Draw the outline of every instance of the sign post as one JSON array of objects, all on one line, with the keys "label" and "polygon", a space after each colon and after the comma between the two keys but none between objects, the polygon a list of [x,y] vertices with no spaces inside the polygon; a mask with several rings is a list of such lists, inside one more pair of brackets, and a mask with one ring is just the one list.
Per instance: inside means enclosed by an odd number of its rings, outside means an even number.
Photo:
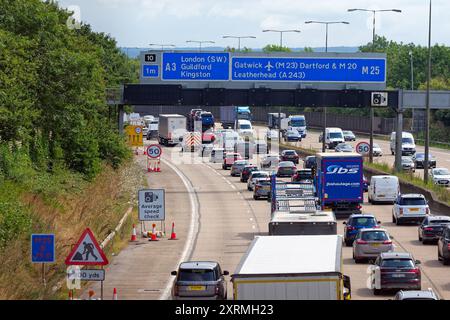
[{"label": "sign post", "polygon": [[139,207],[138,211],[139,215],[139,219],[141,222],[148,221],[161,221],[161,229],[163,229],[165,234],[165,189],[144,189],[139,191],[138,196]]},{"label": "sign post", "polygon": [[148,172],[160,172],[160,165],[159,167],[160,162],[160,158],[162,154],[162,148],[157,144],[152,144],[147,147],[147,168]]},{"label": "sign post", "polygon": [[85,230],[65,260],[65,265],[86,266],[101,266],[102,270],[84,270],[80,271],[80,280],[92,281],[101,281],[101,300],[103,300],[103,282],[105,277],[103,267],[109,263],[107,258],[92,232],[88,227]]},{"label": "sign post", "polygon": [[42,280],[44,287],[46,286],[45,267],[45,263],[55,263],[55,234],[31,234],[31,248],[32,258],[31,256],[32,263],[42,263]]},{"label": "sign post", "polygon": [[370,144],[366,142],[361,142],[359,143],[358,143],[355,149],[356,152],[364,157],[370,155],[371,149]]}]

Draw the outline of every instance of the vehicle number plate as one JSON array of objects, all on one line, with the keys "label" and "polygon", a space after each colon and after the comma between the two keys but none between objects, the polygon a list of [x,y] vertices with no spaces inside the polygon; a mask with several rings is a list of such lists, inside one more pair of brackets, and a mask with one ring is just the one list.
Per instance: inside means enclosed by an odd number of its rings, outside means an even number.
[{"label": "vehicle number plate", "polygon": [[377,243],[370,245],[373,247],[378,247],[381,245]]},{"label": "vehicle number plate", "polygon": [[205,286],[189,286],[189,290],[192,291],[203,291],[205,290]]},{"label": "vehicle number plate", "polygon": [[409,211],[414,212],[416,212],[420,210],[417,208],[412,208],[410,209],[409,210]]},{"label": "vehicle number plate", "polygon": [[380,195],[377,197],[383,198],[386,196],[384,195]]},{"label": "vehicle number plate", "polygon": [[392,277],[397,278],[402,278],[406,276],[403,274],[393,274]]}]

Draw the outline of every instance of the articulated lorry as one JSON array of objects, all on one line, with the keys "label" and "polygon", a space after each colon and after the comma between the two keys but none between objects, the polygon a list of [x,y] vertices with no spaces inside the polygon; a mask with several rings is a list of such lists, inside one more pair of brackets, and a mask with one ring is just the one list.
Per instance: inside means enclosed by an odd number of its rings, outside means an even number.
[{"label": "articulated lorry", "polygon": [[158,139],[159,144],[167,146],[173,146],[178,144],[182,142],[186,131],[186,117],[176,114],[161,114],[159,116]]},{"label": "articulated lorry", "polygon": [[289,127],[298,131],[302,138],[305,138],[307,135],[307,128],[306,119],[304,115],[292,115],[288,117],[289,121]]},{"label": "articulated lorry", "polygon": [[361,213],[361,209],[363,201],[363,161],[362,156],[356,153],[348,153],[344,154],[336,153],[319,153],[317,156],[317,166],[315,180],[317,194],[322,210],[332,210],[338,218],[344,218],[348,217],[352,214],[356,214]]},{"label": "articulated lorry", "polygon": [[223,128],[225,129],[227,128],[236,129],[238,119],[239,120],[246,120],[251,121],[252,117],[250,107],[246,106],[222,106],[220,109],[220,118]]},{"label": "articulated lorry", "polygon": [[350,278],[342,273],[342,235],[320,235],[318,236],[256,236],[247,251],[242,258],[234,274],[231,276],[235,300],[343,300],[350,299],[351,291]]}]

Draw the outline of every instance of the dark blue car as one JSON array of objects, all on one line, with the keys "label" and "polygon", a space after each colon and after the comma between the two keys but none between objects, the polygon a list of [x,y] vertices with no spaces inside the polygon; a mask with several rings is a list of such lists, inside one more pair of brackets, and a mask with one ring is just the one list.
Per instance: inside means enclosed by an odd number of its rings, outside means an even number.
[{"label": "dark blue car", "polygon": [[376,220],[375,215],[361,214],[355,214],[350,216],[347,222],[342,222],[345,224],[344,233],[344,241],[347,246],[352,246],[354,240],[359,230],[363,229],[374,228],[378,228],[381,222]]}]

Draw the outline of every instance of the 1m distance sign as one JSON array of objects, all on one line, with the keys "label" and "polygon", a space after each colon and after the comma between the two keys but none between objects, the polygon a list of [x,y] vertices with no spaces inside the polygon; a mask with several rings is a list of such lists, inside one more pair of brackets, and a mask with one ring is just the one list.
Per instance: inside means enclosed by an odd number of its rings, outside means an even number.
[{"label": "1m distance sign", "polygon": [[151,144],[153,145],[148,146],[147,151],[147,155],[148,157],[153,159],[160,158],[162,154],[162,150],[160,146],[156,144]]},{"label": "1m distance sign", "polygon": [[365,156],[369,155],[371,148],[370,149],[370,144],[366,142],[361,142],[357,144],[356,149],[355,149],[357,153],[363,156]]}]

